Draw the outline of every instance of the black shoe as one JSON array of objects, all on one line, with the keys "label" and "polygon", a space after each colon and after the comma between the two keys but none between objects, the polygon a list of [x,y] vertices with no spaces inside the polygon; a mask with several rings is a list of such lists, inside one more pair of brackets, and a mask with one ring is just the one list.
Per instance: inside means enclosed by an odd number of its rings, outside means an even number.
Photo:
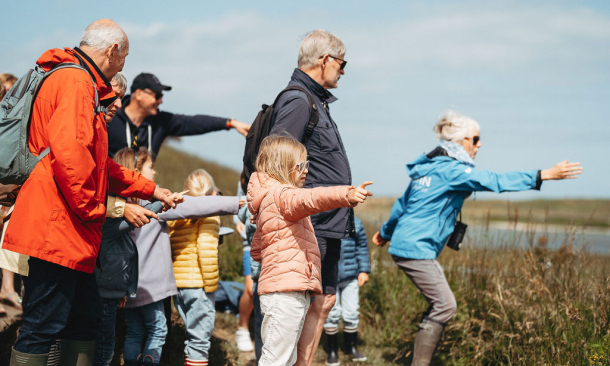
[{"label": "black shoe", "polygon": [[328,353],[326,361],[326,366],[338,366],[340,365],[339,356],[338,358],[337,338],[337,334],[331,334],[333,335],[326,334],[328,350]]},{"label": "black shoe", "polygon": [[367,357],[358,352],[357,348],[358,332],[349,333],[344,331],[344,337],[346,349],[346,353],[350,356],[352,361],[359,362],[367,361]]}]

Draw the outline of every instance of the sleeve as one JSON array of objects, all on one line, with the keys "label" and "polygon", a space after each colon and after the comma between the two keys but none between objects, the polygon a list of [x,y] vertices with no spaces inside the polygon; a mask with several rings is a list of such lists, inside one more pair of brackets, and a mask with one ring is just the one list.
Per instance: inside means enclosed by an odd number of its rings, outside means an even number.
[{"label": "sleeve", "polygon": [[120,218],[124,216],[124,210],[126,202],[123,198],[114,196],[109,196],[107,200],[106,207],[107,207],[106,214],[106,218]]},{"label": "sleeve", "polygon": [[205,115],[195,115],[191,116],[179,114],[174,114],[167,112],[159,112],[158,118],[164,126],[169,126],[167,131],[169,136],[184,136],[205,134],[205,133],[227,129],[227,123],[230,119],[228,118],[216,117]]},{"label": "sleeve", "polygon": [[[299,96],[295,95],[295,96],[290,97],[284,102],[280,106],[275,117],[274,123],[270,131],[270,135],[279,134],[283,132],[287,132],[294,138],[299,141],[302,141],[305,133],[305,130],[309,121],[310,110],[309,103]],[[283,98],[281,96],[278,102]]]},{"label": "sleeve", "polygon": [[383,239],[387,240],[391,240],[394,230],[399,220],[406,211],[407,200],[410,193],[412,183],[410,183],[405,193],[401,198],[397,199],[391,210],[390,217],[382,226],[380,230],[380,235]]},{"label": "sleeve", "polygon": [[156,187],[155,183],[132,171],[121,166],[108,157],[107,160],[107,164],[109,175],[109,189],[111,192],[123,197],[136,197],[142,199],[149,200],[154,193]]},{"label": "sleeve", "polygon": [[477,170],[463,164],[456,164],[448,173],[447,181],[452,190],[463,191],[492,191],[498,193],[509,191],[520,191],[539,188],[537,182],[538,170],[510,172],[506,173],[496,173],[485,170]]},{"label": "sleeve", "polygon": [[254,234],[252,240],[250,253],[253,260],[257,262],[261,262],[262,258],[261,256],[262,246],[262,240],[260,230],[257,230]]},{"label": "sleeve", "polygon": [[[124,217],[110,219],[105,221],[102,227],[102,232],[105,240],[111,240],[120,236],[126,233],[135,229]],[[160,202],[155,202],[153,203],[149,203],[143,207],[147,209],[156,213],[160,212],[164,205]]]},{"label": "sleeve", "polygon": [[354,207],[349,203],[348,196],[349,191],[355,187],[348,186],[320,187],[317,188],[300,189],[284,186],[275,198],[275,202],[282,216],[289,221],[297,221],[306,217],[312,215],[329,210],[344,207]]},{"label": "sleeve", "polygon": [[195,219],[212,216],[232,215],[236,214],[239,208],[239,197],[219,196],[184,196],[185,201],[174,208],[159,214],[159,221],[166,221],[186,219]]},{"label": "sleeve", "polygon": [[61,96],[54,112],[47,126],[50,151],[50,160],[53,173],[56,183],[71,210],[83,221],[93,221],[104,217],[106,212],[105,203],[96,199],[97,185],[94,172],[97,166],[89,149],[94,142],[95,133],[93,128],[94,112],[94,90],[90,81],[78,80],[71,86],[67,87]]},{"label": "sleeve", "polygon": [[366,234],[365,229],[363,225],[359,220],[356,224],[357,229],[356,238],[356,257],[358,265],[358,273],[364,272],[369,273],[371,272],[370,265],[370,258],[368,244],[368,240]]}]

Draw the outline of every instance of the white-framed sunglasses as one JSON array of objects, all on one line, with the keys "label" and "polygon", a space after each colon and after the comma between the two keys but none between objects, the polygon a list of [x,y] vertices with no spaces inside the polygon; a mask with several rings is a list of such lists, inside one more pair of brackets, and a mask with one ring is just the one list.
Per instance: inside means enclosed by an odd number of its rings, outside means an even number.
[{"label": "white-framed sunglasses", "polygon": [[309,161],[304,161],[306,162],[301,162],[296,165],[296,169],[300,172],[298,173],[303,173],[303,171],[308,170],[309,166]]}]

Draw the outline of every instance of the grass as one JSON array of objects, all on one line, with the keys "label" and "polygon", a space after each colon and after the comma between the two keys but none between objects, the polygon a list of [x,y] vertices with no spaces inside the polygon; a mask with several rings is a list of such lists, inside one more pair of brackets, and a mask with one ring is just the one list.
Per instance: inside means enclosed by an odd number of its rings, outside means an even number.
[{"label": "grass", "polygon": [[[458,314],[449,322],[434,360],[435,365],[457,366],[484,365],[610,365],[610,257],[587,252],[580,232],[583,227],[610,227],[610,200],[540,200],[521,202],[468,200],[464,207],[464,221],[480,223],[476,228],[472,225],[460,252],[445,250],[439,258],[458,303]],[[418,322],[428,304],[410,281],[394,264],[386,249],[370,245],[372,270],[369,283],[360,290],[360,350],[369,357],[369,365],[409,365]],[[235,193],[239,173],[164,146],[156,162],[159,185],[179,192],[187,175],[197,168],[204,168],[213,176],[218,187],[228,196]],[[241,280],[242,243],[238,235],[231,235],[219,249],[220,271],[223,280]],[[369,239],[387,218],[394,200],[389,198],[374,198],[357,208],[356,213],[363,220]],[[184,334],[182,321],[175,315],[163,359],[165,365],[181,365]],[[211,355],[214,365],[239,365],[238,352],[232,344],[213,337]],[[557,250],[549,250],[553,237],[545,234],[549,225],[560,225],[567,235]],[[232,315],[217,314],[216,327],[233,333],[238,323]],[[495,221],[509,223],[511,230],[501,235],[492,235],[485,229]],[[326,355],[321,345],[316,354],[316,362],[323,362]],[[355,365],[341,352],[342,365]],[[232,226],[231,218],[223,218],[223,225]],[[534,236],[533,231],[537,228],[542,235]]]}]

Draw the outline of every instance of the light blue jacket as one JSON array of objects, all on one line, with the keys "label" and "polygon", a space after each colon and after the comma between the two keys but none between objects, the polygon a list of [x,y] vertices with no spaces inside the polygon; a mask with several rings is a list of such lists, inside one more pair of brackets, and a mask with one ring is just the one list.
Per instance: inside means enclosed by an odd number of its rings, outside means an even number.
[{"label": "light blue jacket", "polygon": [[389,253],[396,256],[412,259],[436,259],[440,253],[454,228],[456,220],[465,199],[474,191],[492,191],[498,193],[506,191],[518,191],[541,188],[537,170],[503,173],[495,173],[484,170],[479,170],[446,156],[437,156],[432,158],[422,155],[406,167],[411,181],[404,195],[395,202],[388,221],[381,228],[380,235],[390,242]]}]

